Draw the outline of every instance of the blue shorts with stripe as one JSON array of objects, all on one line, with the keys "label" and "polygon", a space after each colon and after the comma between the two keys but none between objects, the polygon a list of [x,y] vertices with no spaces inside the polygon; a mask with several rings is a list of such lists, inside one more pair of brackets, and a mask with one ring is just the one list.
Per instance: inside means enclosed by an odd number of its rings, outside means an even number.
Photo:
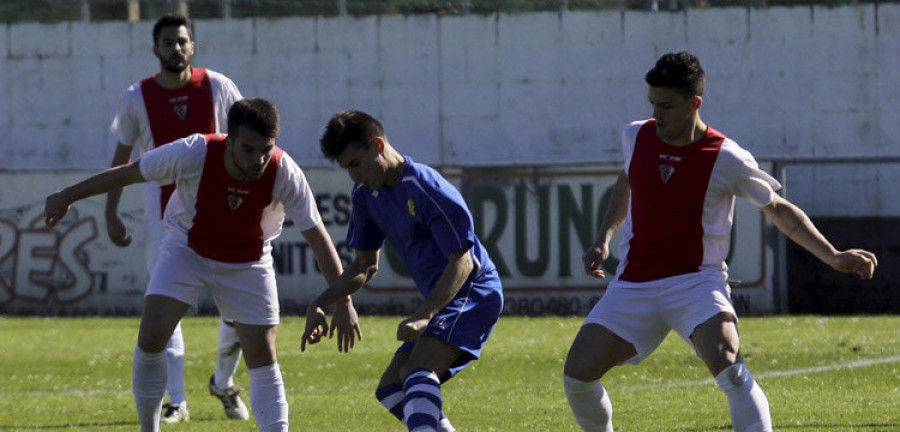
[{"label": "blue shorts with stripe", "polygon": [[[490,336],[503,310],[504,304],[501,282],[495,269],[482,275],[474,281],[467,281],[455,298],[435,315],[429,323],[422,335],[441,340],[462,350],[463,354],[451,366],[448,376],[440,377],[441,381],[445,381],[464,369],[471,361],[480,358],[482,348]],[[397,351],[411,351],[415,342],[405,342]]]}]

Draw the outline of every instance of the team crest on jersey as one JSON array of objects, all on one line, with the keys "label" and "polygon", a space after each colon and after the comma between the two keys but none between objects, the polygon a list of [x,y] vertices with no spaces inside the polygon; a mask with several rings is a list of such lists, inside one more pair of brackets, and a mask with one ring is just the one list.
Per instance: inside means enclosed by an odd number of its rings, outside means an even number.
[{"label": "team crest on jersey", "polygon": [[173,106],[173,110],[176,116],[181,120],[185,120],[188,107],[187,108],[187,104],[177,104]]},{"label": "team crest on jersey", "polygon": [[416,210],[414,202],[412,198],[408,198],[406,203],[407,205],[407,209],[410,216],[411,217],[415,218],[416,214]]},{"label": "team crest on jersey", "polygon": [[227,195],[227,199],[228,205],[231,210],[236,210],[243,202],[243,198],[239,196],[233,195]]},{"label": "team crest on jersey", "polygon": [[659,165],[659,170],[662,182],[665,184],[669,181],[675,170],[675,166],[664,164]]}]

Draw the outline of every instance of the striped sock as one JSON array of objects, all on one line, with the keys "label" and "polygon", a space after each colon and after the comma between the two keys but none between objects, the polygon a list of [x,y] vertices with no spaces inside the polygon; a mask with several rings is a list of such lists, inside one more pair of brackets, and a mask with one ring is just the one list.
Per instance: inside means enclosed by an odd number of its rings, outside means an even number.
[{"label": "striped sock", "polygon": [[411,372],[406,378],[403,385],[405,395],[403,411],[409,431],[414,432],[436,431],[441,414],[442,404],[442,397],[439,379],[435,373],[422,367]]},{"label": "striped sock", "polygon": [[394,383],[377,389],[375,395],[379,402],[392,414],[399,420],[403,422],[403,405],[404,395],[402,383]]}]

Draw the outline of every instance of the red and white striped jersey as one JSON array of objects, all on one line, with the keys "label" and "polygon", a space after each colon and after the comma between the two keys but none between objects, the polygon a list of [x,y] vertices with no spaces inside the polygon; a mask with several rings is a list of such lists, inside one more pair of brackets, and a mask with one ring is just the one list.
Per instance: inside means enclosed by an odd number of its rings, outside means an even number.
[{"label": "red and white striped jersey", "polygon": [[[158,146],[197,133],[227,133],[227,113],[232,104],[243,97],[236,86],[226,75],[210,70],[192,67],[191,81],[177,89],[165,89],[155,81],[155,74],[132,85],[124,92],[110,130],[111,136],[121,144],[133,147],[137,145],[140,156]],[[146,183],[145,188],[145,220],[149,224],[161,218],[172,187],[163,188],[155,183]]]},{"label": "red and white striped jersey", "polygon": [[314,227],[322,221],[312,193],[302,171],[292,158],[277,147],[261,179],[250,182],[242,182],[229,177],[224,168],[226,136],[219,134],[196,134],[160,147],[145,154],[140,163],[141,172],[145,179],[163,183],[176,183],[176,190],[165,211],[166,237],[164,243],[173,241],[188,245],[201,256],[225,263],[244,263],[258,261],[270,253],[272,240],[280,235],[285,217],[290,217],[301,232]]},{"label": "red and white striped jersey", "polygon": [[654,119],[630,123],[624,130],[622,142],[630,190],[630,201],[619,250],[620,262],[616,278],[627,281],[642,282],[704,270],[727,271],[725,260],[729,251],[735,196],[744,197],[759,208],[770,204],[781,185],[769,174],[761,170],[752,155],[726,136],[710,127],[704,136],[689,146],[677,147],[663,142],[657,135]]}]

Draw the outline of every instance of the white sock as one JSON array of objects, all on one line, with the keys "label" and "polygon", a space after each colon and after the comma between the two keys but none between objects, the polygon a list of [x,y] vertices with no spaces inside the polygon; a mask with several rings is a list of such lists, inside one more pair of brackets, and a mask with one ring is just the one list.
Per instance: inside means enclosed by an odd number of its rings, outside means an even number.
[{"label": "white sock", "polygon": [[256,420],[260,432],[287,432],[289,424],[289,409],[285,394],[282,376],[278,363],[248,370],[250,381],[250,395],[252,411]]},{"label": "white sock", "polygon": [[733,429],[737,432],[773,432],[768,402],[764,393],[750,374],[744,363],[737,363],[723,370],[715,379],[717,383],[727,396],[732,422]]},{"label": "white sock", "polygon": [[435,373],[422,367],[411,372],[405,379],[403,385],[405,394],[404,405],[404,419],[410,432],[429,431],[436,431],[442,412],[442,394],[439,379]]},{"label": "white sock", "polygon": [[133,358],[133,367],[132,388],[142,432],[159,432],[162,401],[165,394],[167,375],[166,357],[165,353],[146,353],[136,346]]},{"label": "white sock", "polygon": [[231,387],[235,384],[233,378],[237,370],[242,354],[236,328],[232,325],[226,324],[224,320],[220,320],[219,329],[218,349],[214,379],[214,384],[220,389],[226,389]]},{"label": "white sock", "polygon": [[609,397],[599,380],[588,382],[583,381],[564,375],[564,388],[569,404],[577,422],[585,432],[613,432],[612,420],[612,405]]},{"label": "white sock", "polygon": [[170,403],[187,407],[185,389],[184,362],[184,357],[185,353],[181,322],[176,325],[172,335],[167,342],[165,352],[168,365],[168,379],[166,388],[169,395]]}]

